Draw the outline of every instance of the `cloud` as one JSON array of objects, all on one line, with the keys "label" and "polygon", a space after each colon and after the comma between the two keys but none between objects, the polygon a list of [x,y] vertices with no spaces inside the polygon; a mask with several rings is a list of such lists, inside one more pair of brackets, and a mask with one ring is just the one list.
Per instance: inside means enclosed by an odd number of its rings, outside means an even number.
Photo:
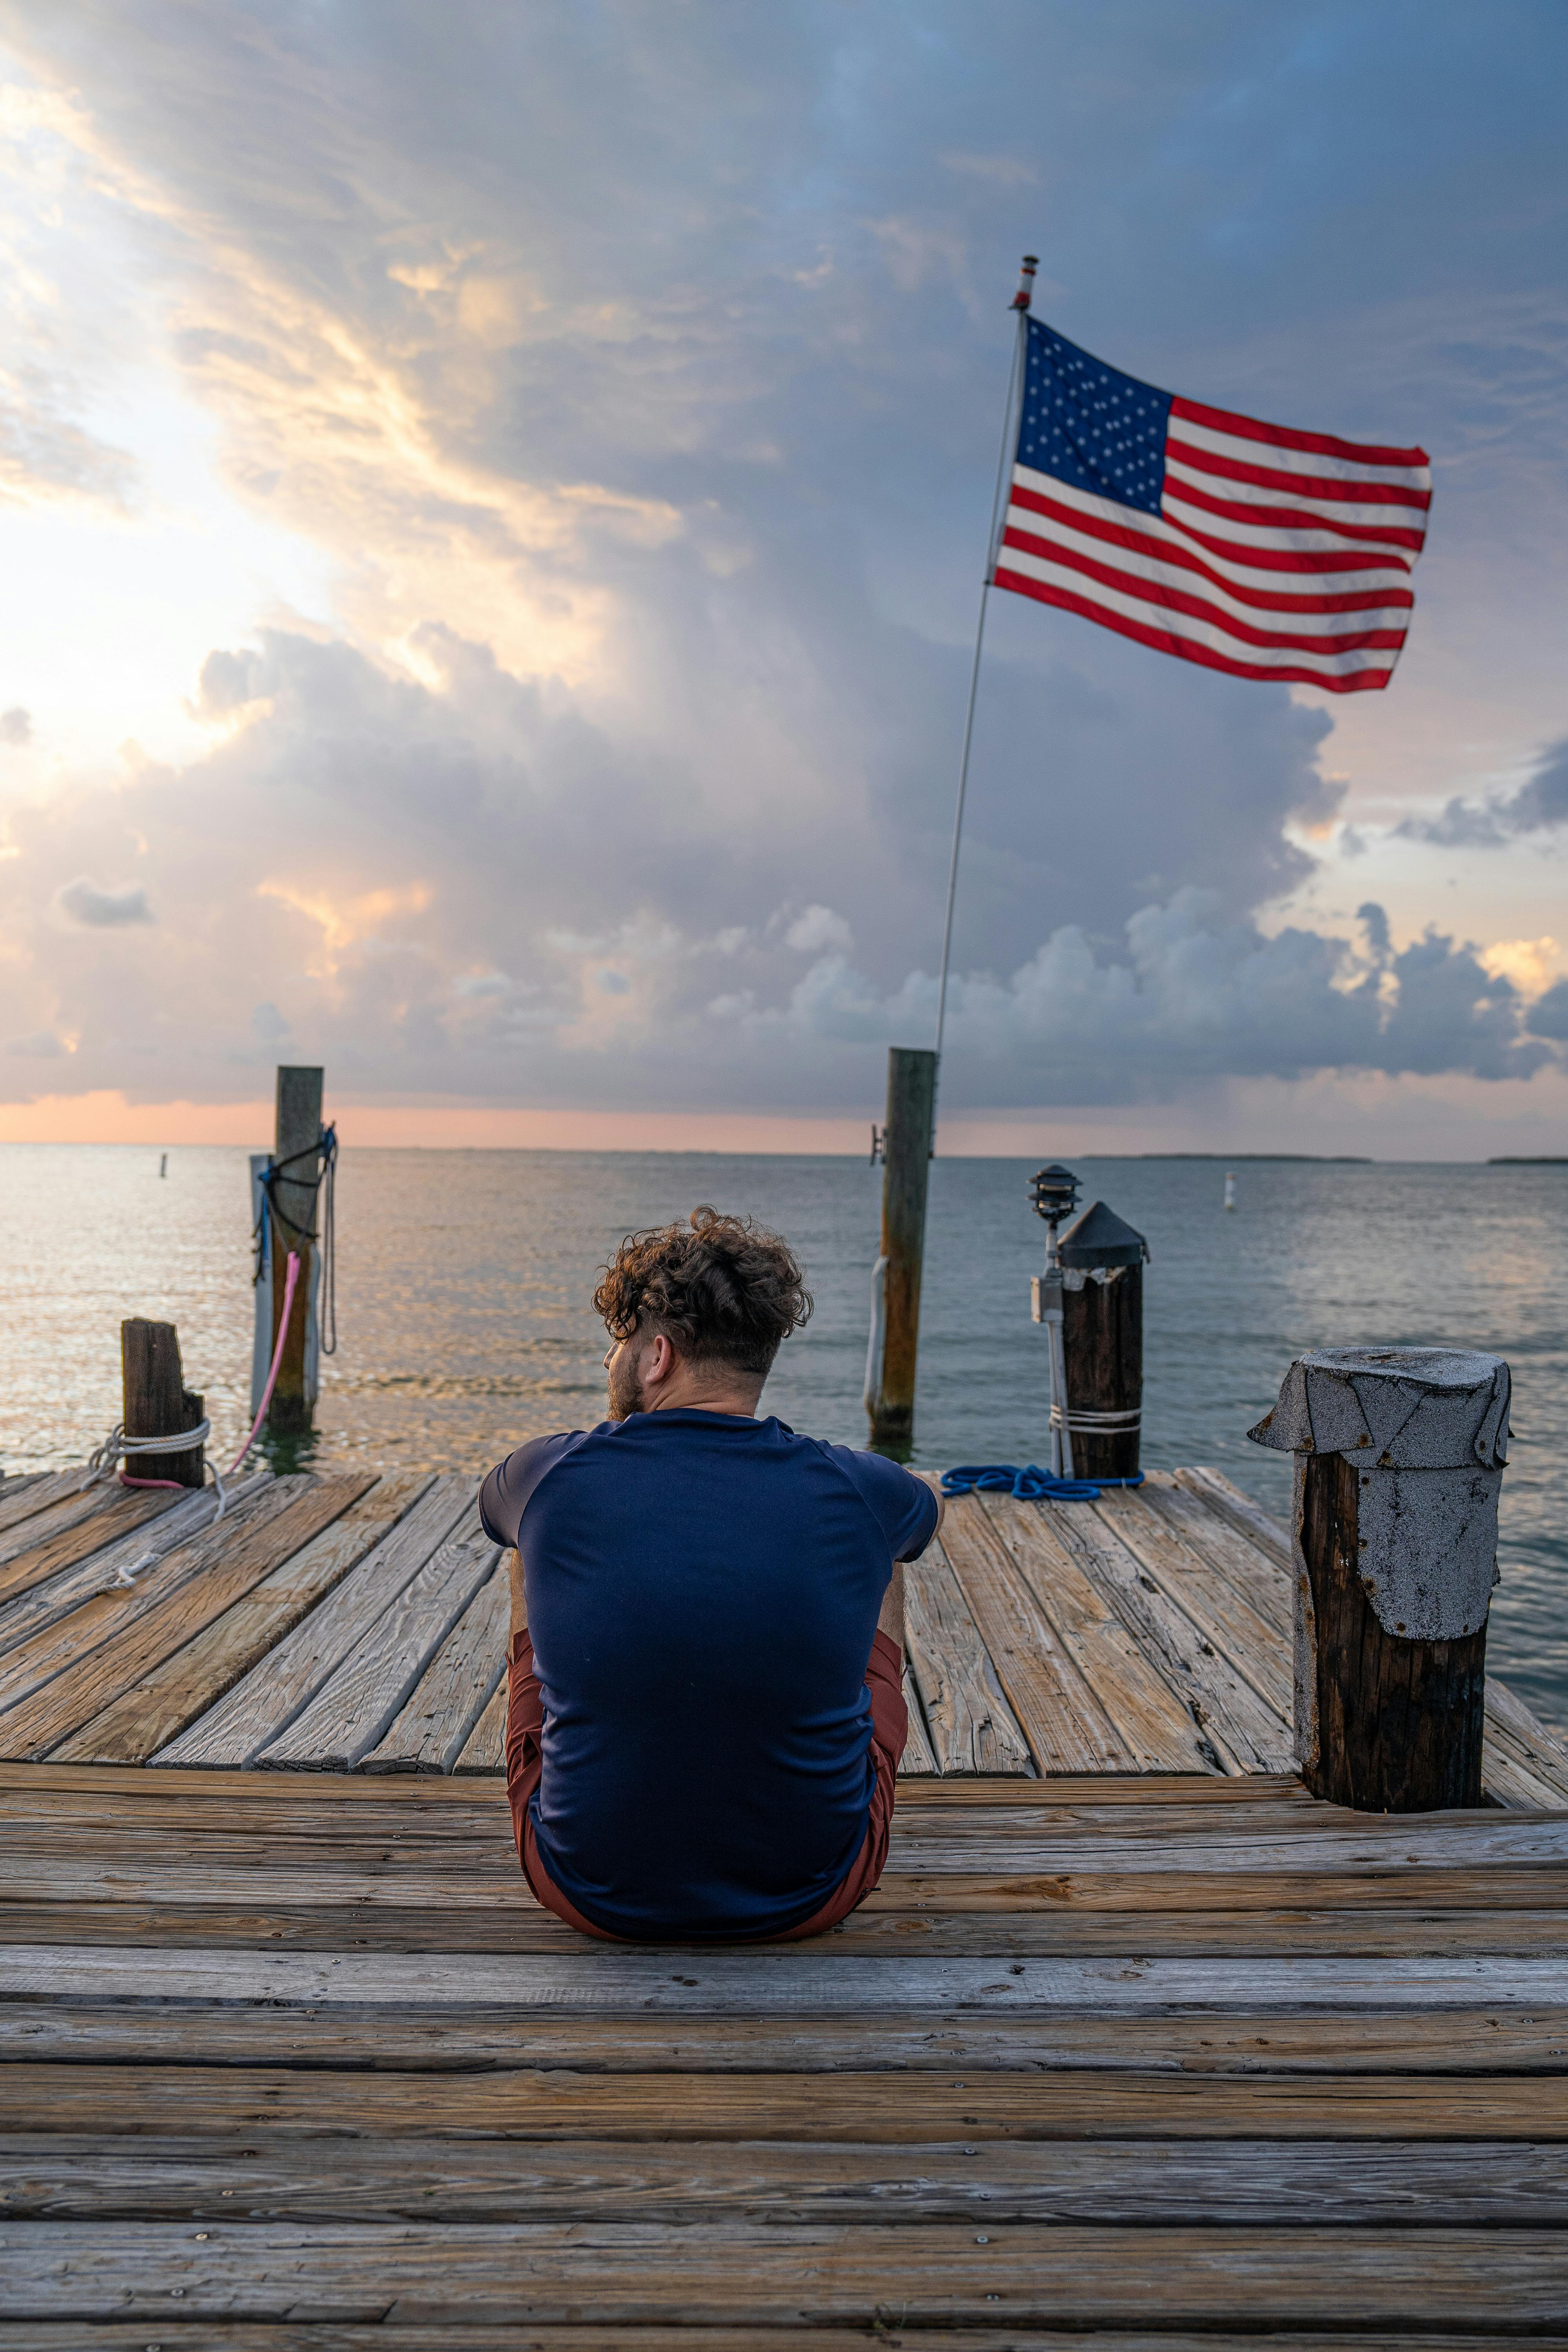
[{"label": "cloud", "polygon": [[0,743],[8,747],[26,746],[32,739],[33,730],[30,713],[25,707],[14,706],[0,712]]},{"label": "cloud", "polygon": [[829,950],[850,950],[853,945],[853,934],[847,921],[826,906],[814,904],[805,909],[785,929],[785,945],[797,952],[817,954]]},{"label": "cloud", "polygon": [[1528,777],[1512,794],[1478,800],[1452,797],[1437,818],[1406,818],[1394,828],[1397,836],[1443,846],[1499,847],[1521,835],[1531,835],[1568,823],[1568,736],[1544,748]]},{"label": "cloud", "polygon": [[1531,1008],[1527,1019],[1527,1024],[1531,1034],[1539,1037],[1568,1043],[1568,981],[1559,981],[1538,998]]},{"label": "cloud", "polygon": [[154,919],[144,886],[128,883],[109,888],[101,887],[84,876],[59,889],[57,903],[74,921],[91,928],[109,928],[152,923]]},{"label": "cloud", "polygon": [[62,1055],[69,1049],[51,1030],[42,1030],[28,1035],[10,1040],[4,1048],[8,1055],[27,1058],[53,1058]]}]

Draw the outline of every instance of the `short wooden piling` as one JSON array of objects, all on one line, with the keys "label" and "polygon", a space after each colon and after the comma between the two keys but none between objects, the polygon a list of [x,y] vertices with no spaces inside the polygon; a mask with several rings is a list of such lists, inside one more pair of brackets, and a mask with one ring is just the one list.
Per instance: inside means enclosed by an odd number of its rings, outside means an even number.
[{"label": "short wooden piling", "polygon": [[320,1172],[323,1070],[319,1067],[280,1066],[278,1069],[274,1163],[279,1172],[271,1179],[272,1233],[273,1347],[281,1329],[289,1252],[298,1253],[300,1266],[284,1347],[268,1416],[268,1431],[274,1434],[303,1434],[311,1427],[312,1403],[306,1381],[306,1348],[310,1298],[313,1270],[315,1214]]},{"label": "short wooden piling", "polygon": [[924,1234],[933,1123],[937,1057],[931,1051],[889,1048],[881,1222],[882,1344],[867,1395],[872,1448],[897,1456],[907,1454],[913,1443],[919,1325]]},{"label": "short wooden piling", "polygon": [[1306,1784],[1316,1795],[1360,1811],[1405,1814],[1481,1803],[1486,1626],[1495,1568],[1498,1502],[1507,1447],[1510,1375],[1503,1360],[1479,1351],[1348,1349],[1311,1351],[1290,1367],[1275,1409],[1248,1435],[1296,1456],[1294,1665],[1297,1755]]},{"label": "short wooden piling", "polygon": [[[205,1416],[204,1398],[184,1389],[176,1326],[138,1318],[121,1321],[123,1400],[121,1420],[126,1438],[138,1439],[174,1435],[197,1428]],[[196,1488],[205,1483],[205,1450],[197,1445],[163,1454],[138,1454],[126,1459],[126,1471],[135,1478],[169,1481]]]},{"label": "short wooden piling", "polygon": [[1058,1247],[1063,1283],[1063,1330],[1069,1434],[1075,1474],[1088,1479],[1133,1478],[1138,1475],[1141,1440],[1142,1335],[1142,1268],[1149,1254],[1145,1239],[1100,1201],[1095,1202],[1064,1231]]}]

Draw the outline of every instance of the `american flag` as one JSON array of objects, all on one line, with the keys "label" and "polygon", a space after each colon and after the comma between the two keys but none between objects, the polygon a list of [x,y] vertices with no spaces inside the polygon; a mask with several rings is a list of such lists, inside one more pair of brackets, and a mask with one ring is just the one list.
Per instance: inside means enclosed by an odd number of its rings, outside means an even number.
[{"label": "american flag", "polygon": [[1311,684],[1336,694],[1386,687],[1404,643],[1414,602],[1408,580],[1424,541],[1431,478],[1424,450],[1365,445],[1273,425],[1172,395],[1114,370],[1029,317],[1020,430],[1005,523],[992,577],[994,584],[1080,614],[1166,653],[1240,677]]}]

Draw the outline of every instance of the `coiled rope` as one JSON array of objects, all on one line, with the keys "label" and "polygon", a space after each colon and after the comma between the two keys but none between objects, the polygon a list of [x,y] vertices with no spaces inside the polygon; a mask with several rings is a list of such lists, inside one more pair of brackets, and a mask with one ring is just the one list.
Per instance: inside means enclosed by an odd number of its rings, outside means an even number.
[{"label": "coiled rope", "polygon": [[1089,1479],[1066,1478],[1035,1465],[960,1465],[942,1474],[942,1486],[944,1496],[959,1496],[974,1492],[1007,1493],[1019,1499],[1064,1501],[1095,1501],[1106,1486],[1136,1486],[1144,1482],[1142,1471],[1129,1477]]}]

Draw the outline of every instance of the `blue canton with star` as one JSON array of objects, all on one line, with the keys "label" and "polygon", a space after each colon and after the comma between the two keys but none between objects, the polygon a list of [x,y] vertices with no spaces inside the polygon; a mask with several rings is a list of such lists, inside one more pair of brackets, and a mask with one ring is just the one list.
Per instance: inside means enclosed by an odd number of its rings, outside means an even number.
[{"label": "blue canton with star", "polygon": [[1173,397],[1110,367],[1032,317],[1028,320],[1024,399],[1016,456],[1019,464],[1152,515],[1161,512],[1168,415]]}]

